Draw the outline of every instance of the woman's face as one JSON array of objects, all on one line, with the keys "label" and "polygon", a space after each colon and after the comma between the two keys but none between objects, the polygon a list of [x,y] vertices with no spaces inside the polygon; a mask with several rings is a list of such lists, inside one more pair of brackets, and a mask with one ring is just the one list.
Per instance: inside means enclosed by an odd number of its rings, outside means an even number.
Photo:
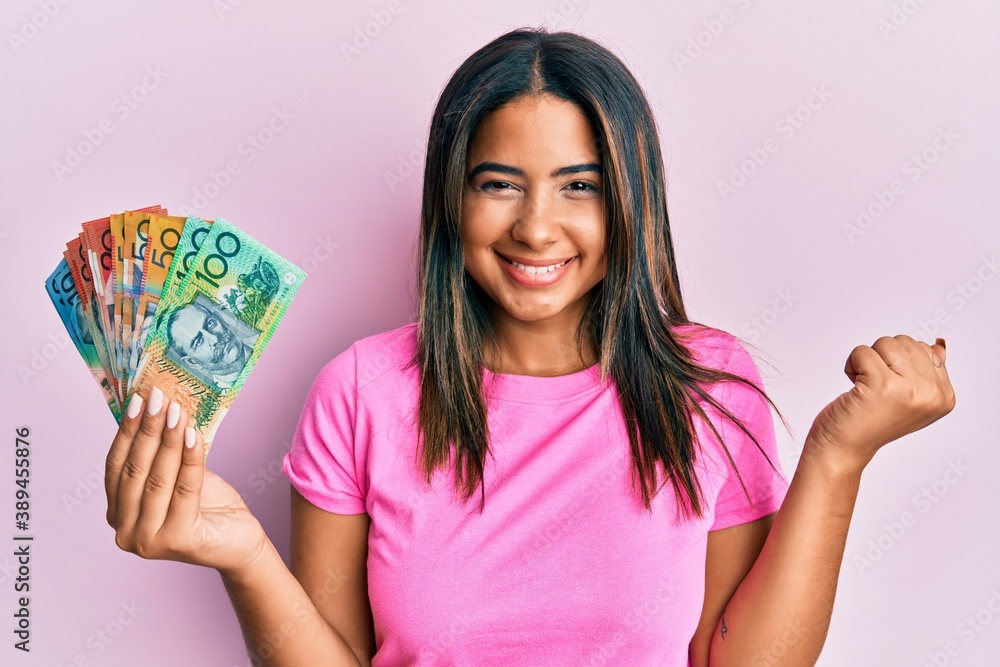
[{"label": "woman's face", "polygon": [[521,97],[494,111],[483,120],[475,132],[468,154],[462,203],[461,236],[466,270],[499,307],[493,315],[534,322],[549,320],[575,327],[586,306],[588,293],[605,275],[605,218],[601,164],[596,138],[586,117],[574,104],[549,95]]}]

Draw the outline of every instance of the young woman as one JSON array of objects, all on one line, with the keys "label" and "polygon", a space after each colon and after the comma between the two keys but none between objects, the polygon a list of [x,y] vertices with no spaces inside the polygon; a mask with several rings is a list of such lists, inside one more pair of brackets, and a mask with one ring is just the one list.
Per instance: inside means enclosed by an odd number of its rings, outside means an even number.
[{"label": "young woman", "polygon": [[655,122],[638,83],[617,56],[576,33],[523,29],[504,34],[469,57],[448,82],[433,115],[427,154],[421,229],[418,321],[356,342],[325,365],[311,388],[284,469],[293,486],[290,570],[232,487],[204,468],[202,442],[178,407],[156,390],[132,403],[107,456],[108,517],[119,547],[147,558],[167,558],[216,568],[223,576],[255,664],[284,665],[813,665],[825,640],[849,525],[863,469],[882,445],[936,421],[956,402],[946,371],[944,341],[930,347],[902,334],[853,348],[844,369],[855,386],[824,409],[812,425],[790,486],[778,465],[770,405],[755,364],[736,337],[686,318],[666,212],[664,172]]}]

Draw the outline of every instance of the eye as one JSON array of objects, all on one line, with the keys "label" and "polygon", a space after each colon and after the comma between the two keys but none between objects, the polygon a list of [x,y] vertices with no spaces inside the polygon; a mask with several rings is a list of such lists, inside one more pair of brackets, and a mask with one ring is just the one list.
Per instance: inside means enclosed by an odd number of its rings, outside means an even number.
[{"label": "eye", "polygon": [[513,187],[510,183],[503,181],[488,181],[483,183],[479,188],[484,191],[497,190],[509,190]]},{"label": "eye", "polygon": [[595,185],[586,181],[573,181],[567,186],[571,191],[584,193],[587,192],[599,192],[599,188]]},{"label": "eye", "polygon": [[195,350],[199,348],[203,341],[203,337],[200,331],[192,341],[191,346],[191,350]]}]

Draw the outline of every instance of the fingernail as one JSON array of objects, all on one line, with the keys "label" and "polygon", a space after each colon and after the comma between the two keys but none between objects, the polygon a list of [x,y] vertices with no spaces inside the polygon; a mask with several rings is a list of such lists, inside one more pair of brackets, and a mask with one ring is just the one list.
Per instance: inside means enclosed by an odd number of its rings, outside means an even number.
[{"label": "fingernail", "polygon": [[186,427],[185,432],[184,443],[186,448],[193,448],[196,439],[195,430],[194,428],[189,426],[190,427]]},{"label": "fingernail", "polygon": [[172,429],[178,424],[180,413],[180,407],[178,403],[174,401],[171,401],[168,407],[166,424],[168,428]]},{"label": "fingernail", "polygon": [[127,410],[127,418],[135,418],[139,413],[141,409],[143,399],[138,393],[134,393],[130,401]]},{"label": "fingernail", "polygon": [[936,341],[937,344],[946,349],[946,342],[944,338],[937,338]]},{"label": "fingernail", "polygon": [[156,416],[162,407],[163,397],[163,393],[158,387],[153,386],[150,392],[147,407],[147,414],[150,416]]}]

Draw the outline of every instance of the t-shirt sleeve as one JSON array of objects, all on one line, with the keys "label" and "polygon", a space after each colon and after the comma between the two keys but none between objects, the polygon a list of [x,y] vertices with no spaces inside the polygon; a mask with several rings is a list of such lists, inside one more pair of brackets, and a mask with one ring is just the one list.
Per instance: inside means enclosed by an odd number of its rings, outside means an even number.
[{"label": "t-shirt sleeve", "polygon": [[[712,411],[719,419],[715,423],[738,469],[746,489],[745,493],[737,475],[721,450],[726,476],[716,501],[714,522],[709,530],[717,530],[757,520],[778,510],[785,496],[788,485],[778,454],[773,420],[769,403],[758,392],[742,383],[723,382],[724,389],[715,395],[729,411],[733,413],[756,438],[760,448],[737,426],[718,412]],[[764,388],[759,370],[752,358],[735,336],[732,341],[733,351],[723,370],[750,380],[759,387]],[[777,470],[772,468],[768,458]],[[748,492],[753,505],[747,497]]]},{"label": "t-shirt sleeve", "polygon": [[357,384],[356,345],[352,346],[327,363],[316,377],[303,406],[290,449],[283,458],[282,469],[293,487],[310,503],[327,511],[340,514],[360,514],[366,511],[365,497],[367,489],[363,457],[356,446]]}]

